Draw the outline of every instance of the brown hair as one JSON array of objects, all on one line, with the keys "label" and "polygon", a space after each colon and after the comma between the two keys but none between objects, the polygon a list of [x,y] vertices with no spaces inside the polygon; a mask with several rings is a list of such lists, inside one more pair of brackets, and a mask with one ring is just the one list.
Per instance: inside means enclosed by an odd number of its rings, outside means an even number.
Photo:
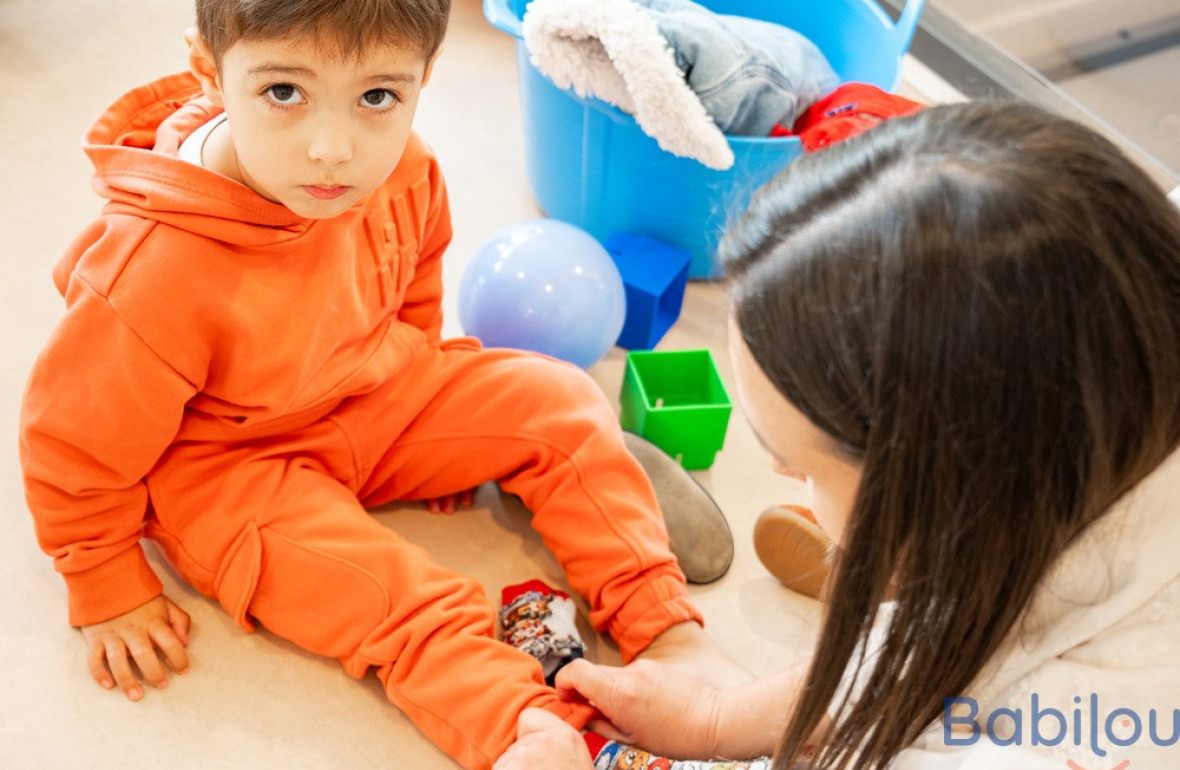
[{"label": "brown hair", "polygon": [[358,55],[370,45],[381,43],[414,46],[429,62],[441,46],[450,12],[450,0],[197,0],[196,7],[198,29],[218,64],[225,51],[240,39],[270,39],[290,36],[310,38],[328,47],[333,54],[341,57]]},{"label": "brown hair", "polygon": [[[755,359],[782,395],[861,463],[862,475],[830,586],[830,600],[813,663],[776,759],[776,768],[788,768],[832,705],[837,715],[811,767],[881,769],[943,713],[944,698],[964,694],[1018,622],[1041,578],[1070,542],[1180,444],[1180,214],[1153,183],[1109,142],[1082,126],[1020,104],[971,104],[935,108],[887,123],[843,145],[803,158],[763,190],[723,242],[738,329]],[[866,663],[865,642],[888,592],[895,603],[875,658]],[[846,671],[866,685],[854,698],[840,686]]]}]

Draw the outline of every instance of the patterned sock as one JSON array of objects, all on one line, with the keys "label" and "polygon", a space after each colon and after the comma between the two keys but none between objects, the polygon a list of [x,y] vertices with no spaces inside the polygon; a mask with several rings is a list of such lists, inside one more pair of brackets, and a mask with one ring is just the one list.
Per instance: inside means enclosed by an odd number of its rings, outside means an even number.
[{"label": "patterned sock", "polygon": [[769,770],[771,766],[771,758],[765,757],[749,761],[707,760],[672,760],[654,755],[636,748],[608,740],[594,733],[585,733],[583,737],[594,760],[595,770]]},{"label": "patterned sock", "polygon": [[575,624],[576,608],[569,595],[538,580],[531,581],[507,587],[502,590],[502,605],[499,616],[504,641],[536,658],[542,665],[547,683],[552,686],[557,672],[570,661],[583,657],[584,647]]}]

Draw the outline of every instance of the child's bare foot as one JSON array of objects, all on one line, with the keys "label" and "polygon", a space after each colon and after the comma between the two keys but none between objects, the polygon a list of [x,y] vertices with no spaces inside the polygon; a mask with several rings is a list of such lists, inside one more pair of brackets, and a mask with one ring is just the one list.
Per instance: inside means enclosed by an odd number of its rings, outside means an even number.
[{"label": "child's bare foot", "polygon": [[663,662],[692,675],[717,688],[724,688],[753,681],[754,677],[730,658],[702,629],[697,623],[689,621],[671,627],[655,639],[637,658]]}]

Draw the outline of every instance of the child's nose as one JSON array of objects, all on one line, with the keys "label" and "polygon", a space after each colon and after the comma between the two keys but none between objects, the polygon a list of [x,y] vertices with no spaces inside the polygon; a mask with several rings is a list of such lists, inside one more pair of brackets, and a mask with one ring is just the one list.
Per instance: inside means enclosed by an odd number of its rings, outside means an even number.
[{"label": "child's nose", "polygon": [[350,160],[352,155],[352,142],[349,133],[341,127],[337,126],[324,125],[319,127],[314,131],[309,144],[308,152],[310,159],[318,163],[331,164],[338,164]]}]

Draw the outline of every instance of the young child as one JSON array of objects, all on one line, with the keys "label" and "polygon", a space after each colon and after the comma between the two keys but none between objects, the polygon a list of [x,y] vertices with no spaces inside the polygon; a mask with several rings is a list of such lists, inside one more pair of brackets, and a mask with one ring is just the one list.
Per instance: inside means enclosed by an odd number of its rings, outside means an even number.
[{"label": "young child", "polygon": [[374,668],[389,698],[434,742],[466,768],[487,768],[512,740],[517,717],[526,707],[542,707],[580,728],[590,709],[560,703],[533,657],[493,639],[495,611],[474,579],[442,568],[364,511],[393,500],[447,498],[491,479],[524,500],[542,537],[590,605],[593,625],[613,636],[628,661],[646,649],[698,649],[700,613],[690,602],[649,482],[627,450],[612,410],[592,380],[572,366],[520,352],[482,349],[475,339],[440,340],[441,256],[451,236],[446,193],[436,160],[410,127],[446,27],[450,0],[197,0],[198,32],[189,34],[191,72],[161,79],[124,95],[99,117],[85,137],[97,191],[110,202],[69,248],[53,275],[69,309],[36,362],[24,398],[20,442],[27,496],[40,542],[68,584],[70,622],[84,631],[93,679],[136,700],[144,695],[131,664],[157,687],[187,666],[188,616],[165,597],[138,544],[143,533],[156,542],[181,577],[218,602],[247,630],[256,622],[312,652],[337,658],[355,678]]}]

